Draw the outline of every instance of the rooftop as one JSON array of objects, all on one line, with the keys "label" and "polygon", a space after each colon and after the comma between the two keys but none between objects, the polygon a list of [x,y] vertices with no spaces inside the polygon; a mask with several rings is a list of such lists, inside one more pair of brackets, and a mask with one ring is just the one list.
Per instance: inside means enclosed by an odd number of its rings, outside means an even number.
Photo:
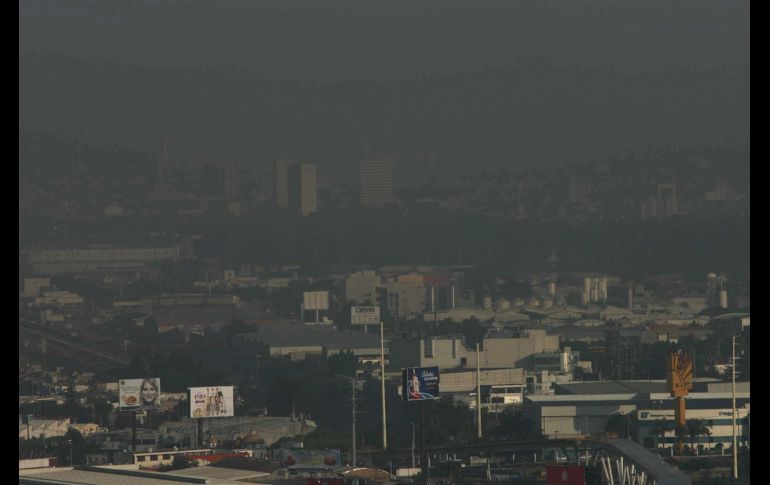
[{"label": "rooftop", "polygon": [[48,484],[59,485],[164,485],[202,483],[213,485],[230,485],[238,483],[230,479],[219,479],[215,478],[206,480],[184,476],[180,476],[173,473],[163,473],[140,471],[136,469],[128,469],[124,467],[79,467],[75,469],[67,469],[55,468],[40,470],[35,470],[35,473],[19,474],[19,484],[30,485],[44,485]]},{"label": "rooftop", "polygon": [[288,323],[284,325],[258,325],[258,331],[238,334],[248,340],[263,342],[275,347],[288,346],[323,346],[330,349],[380,348],[379,336],[359,331],[339,331],[330,326],[295,324]]}]

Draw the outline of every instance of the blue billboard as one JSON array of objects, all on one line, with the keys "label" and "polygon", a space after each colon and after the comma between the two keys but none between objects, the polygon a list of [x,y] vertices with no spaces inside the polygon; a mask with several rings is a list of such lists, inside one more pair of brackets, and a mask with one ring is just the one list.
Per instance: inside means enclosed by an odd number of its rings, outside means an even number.
[{"label": "blue billboard", "polygon": [[417,368],[408,368],[402,369],[402,397],[404,401],[415,401],[439,399],[439,367],[419,367]]}]

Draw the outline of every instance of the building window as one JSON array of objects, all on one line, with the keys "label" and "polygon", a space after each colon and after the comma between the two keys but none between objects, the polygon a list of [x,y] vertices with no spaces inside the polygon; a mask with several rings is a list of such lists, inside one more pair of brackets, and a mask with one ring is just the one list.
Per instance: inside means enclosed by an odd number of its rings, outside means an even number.
[{"label": "building window", "polygon": [[171,455],[169,454],[164,454],[163,456],[163,460],[167,460],[171,459]]},{"label": "building window", "polygon": [[151,455],[150,457],[150,461],[158,461],[158,455]]},{"label": "building window", "polygon": [[462,366],[466,366],[467,364],[467,358],[465,357],[461,357],[460,360],[460,362]]},{"label": "building window", "polygon": [[425,357],[428,358],[432,358],[433,356],[433,341],[430,337],[425,339],[425,343],[424,347],[425,351]]},{"label": "building window", "polygon": [[144,462],[146,458],[145,456],[138,456],[137,459],[138,462]]}]

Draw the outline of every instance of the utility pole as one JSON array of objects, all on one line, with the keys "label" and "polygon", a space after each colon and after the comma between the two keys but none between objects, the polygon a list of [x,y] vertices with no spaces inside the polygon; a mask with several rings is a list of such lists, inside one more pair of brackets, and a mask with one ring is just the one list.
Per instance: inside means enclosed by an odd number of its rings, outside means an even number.
[{"label": "utility pole", "polygon": [[736,337],[734,334],[732,337],[732,421],[733,465],[733,477],[736,481],[738,478],[737,444],[736,413],[736,358],[735,353]]},{"label": "utility pole", "polygon": [[386,415],[385,370],[384,338],[384,323],[381,319],[380,323],[381,363],[381,386],[382,408],[382,418],[383,450],[387,450],[387,420]]},{"label": "utility pole", "polygon": [[352,466],[356,468],[356,416],[355,387],[355,378],[351,378],[352,392]]},{"label": "utility pole", "polygon": [[413,470],[416,466],[415,461],[415,423],[410,423],[412,427],[412,437],[411,456],[412,466]]},{"label": "utility pole", "polygon": [[476,379],[476,391],[477,397],[476,401],[477,415],[477,438],[482,440],[482,435],[481,406],[480,381],[480,354],[479,345],[477,342],[476,347],[477,366]]}]

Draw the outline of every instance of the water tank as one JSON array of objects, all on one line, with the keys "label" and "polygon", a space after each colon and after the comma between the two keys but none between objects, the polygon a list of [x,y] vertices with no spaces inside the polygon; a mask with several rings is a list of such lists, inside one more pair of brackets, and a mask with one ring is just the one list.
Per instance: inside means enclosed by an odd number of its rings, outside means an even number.
[{"label": "water tank", "polygon": [[502,298],[497,302],[498,311],[505,311],[510,309],[510,303],[507,299],[503,298]]},{"label": "water tank", "polygon": [[608,289],[608,278],[604,277],[599,280],[599,300],[602,301],[606,301],[607,297]]},{"label": "water tank", "polygon": [[512,303],[514,307],[521,307],[525,305],[525,300],[521,298],[515,298]]},{"label": "water tank", "polygon": [[583,289],[584,293],[590,294],[590,292],[592,288],[592,278],[588,278],[586,277],[583,282],[584,286]]},{"label": "water tank", "polygon": [[728,299],[727,292],[725,289],[721,289],[719,293],[719,304],[720,308],[725,309],[728,307]]},{"label": "water tank", "polygon": [[556,292],[556,286],[555,282],[551,281],[549,282],[548,283],[548,294],[551,296],[555,296]]},{"label": "water tank", "polygon": [[532,297],[528,302],[528,306],[535,307],[537,307],[539,304],[539,299],[535,297]]},{"label": "water tank", "polygon": [[483,310],[491,310],[492,308],[492,298],[488,296],[484,296],[482,302],[482,306]]}]

